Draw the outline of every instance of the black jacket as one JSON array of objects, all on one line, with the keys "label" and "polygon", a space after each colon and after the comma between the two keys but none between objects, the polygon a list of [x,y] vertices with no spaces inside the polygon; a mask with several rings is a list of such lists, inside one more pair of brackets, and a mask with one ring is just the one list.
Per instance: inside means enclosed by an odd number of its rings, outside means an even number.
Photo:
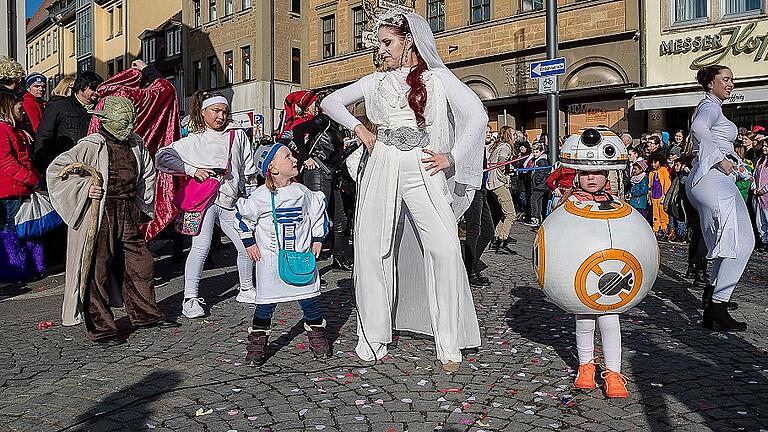
[{"label": "black jacket", "polygon": [[341,167],[342,162],[340,159],[343,146],[343,140],[339,131],[335,124],[326,114],[320,114],[309,120],[294,127],[293,132],[294,136],[293,140],[296,145],[299,155],[299,164],[305,161],[312,156],[330,167],[337,169]]},{"label": "black jacket", "polygon": [[73,147],[78,141],[86,136],[92,116],[87,111],[79,102],[74,94],[68,97],[57,99],[51,99],[43,113],[36,136],[33,148],[33,163],[40,172],[45,172],[48,166],[57,156]]}]

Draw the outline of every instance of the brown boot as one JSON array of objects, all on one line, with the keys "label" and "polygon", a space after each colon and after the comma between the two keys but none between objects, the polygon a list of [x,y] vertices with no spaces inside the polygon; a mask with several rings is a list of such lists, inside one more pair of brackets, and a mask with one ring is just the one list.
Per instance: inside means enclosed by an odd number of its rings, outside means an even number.
[{"label": "brown boot", "polygon": [[249,326],[248,342],[246,358],[246,364],[250,366],[261,366],[266,360],[267,349],[268,341],[271,330],[255,329]]},{"label": "brown boot", "polygon": [[330,348],[328,341],[325,336],[326,330],[326,322],[324,319],[320,325],[309,325],[304,322],[304,327],[308,334],[310,348],[316,358],[330,358],[332,354]]}]

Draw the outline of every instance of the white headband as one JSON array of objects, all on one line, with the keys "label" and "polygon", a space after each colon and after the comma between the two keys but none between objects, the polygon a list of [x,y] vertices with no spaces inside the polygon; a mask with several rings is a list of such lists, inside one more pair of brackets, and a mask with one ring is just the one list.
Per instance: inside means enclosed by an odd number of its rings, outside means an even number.
[{"label": "white headband", "polygon": [[229,102],[226,97],[222,96],[214,96],[203,101],[202,104],[202,108],[203,110],[212,105],[221,103],[227,105],[229,108]]}]

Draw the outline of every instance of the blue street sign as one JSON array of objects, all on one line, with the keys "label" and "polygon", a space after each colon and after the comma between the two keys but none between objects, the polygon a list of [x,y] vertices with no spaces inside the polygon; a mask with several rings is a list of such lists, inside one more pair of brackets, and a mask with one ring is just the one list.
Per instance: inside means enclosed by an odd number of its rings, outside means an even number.
[{"label": "blue street sign", "polygon": [[533,79],[549,76],[558,75],[563,75],[566,71],[566,61],[564,57],[535,62],[530,63],[530,77]]}]

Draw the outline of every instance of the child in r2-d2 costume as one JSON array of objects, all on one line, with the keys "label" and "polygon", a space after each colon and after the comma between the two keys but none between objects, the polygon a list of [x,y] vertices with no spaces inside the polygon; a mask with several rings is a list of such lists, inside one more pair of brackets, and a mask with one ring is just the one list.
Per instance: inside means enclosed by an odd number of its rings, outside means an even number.
[{"label": "child in r2-d2 costume", "polygon": [[576,314],[576,342],[580,364],[574,386],[581,389],[593,389],[597,387],[595,376],[594,333],[597,325],[600,329],[605,368],[601,376],[604,380],[604,389],[607,397],[625,398],[629,396],[626,386],[626,379],[621,373],[621,334],[618,314],[631,308],[642,300],[655,281],[659,266],[658,246],[653,231],[640,213],[611,193],[607,179],[609,170],[624,170],[628,160],[627,150],[619,138],[607,128],[584,129],[569,137],[561,150],[560,158],[563,166],[577,169],[573,192],[563,197],[561,204],[544,222],[538,232],[534,246],[533,261],[539,285],[550,300],[566,311]]},{"label": "child in r2-d2 costume", "polygon": [[304,326],[309,338],[310,348],[317,358],[330,356],[330,348],[325,335],[326,322],[323,317],[319,300],[320,292],[320,278],[316,267],[307,273],[310,280],[306,283],[285,280],[279,265],[280,250],[309,254],[319,255],[323,240],[328,231],[325,198],[322,192],[314,192],[293,180],[298,175],[297,162],[288,147],[278,143],[260,146],[257,150],[257,170],[265,179],[265,184],[253,191],[248,198],[240,198],[237,202],[236,224],[248,254],[256,263],[257,271],[255,310],[252,325],[249,329],[246,363],[253,365],[262,365],[266,359],[266,351],[271,325],[271,321],[277,302],[298,301],[304,315]]}]

